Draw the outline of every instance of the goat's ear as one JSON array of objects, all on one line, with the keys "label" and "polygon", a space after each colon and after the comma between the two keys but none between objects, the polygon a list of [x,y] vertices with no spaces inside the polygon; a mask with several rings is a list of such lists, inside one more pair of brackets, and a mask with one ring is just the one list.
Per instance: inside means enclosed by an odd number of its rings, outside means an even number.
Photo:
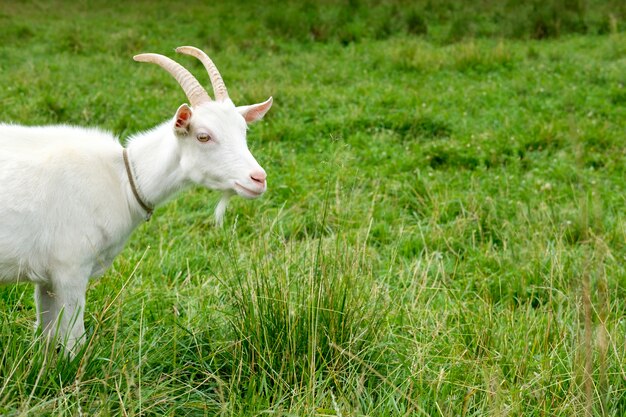
[{"label": "goat's ear", "polygon": [[272,105],[273,101],[272,96],[269,99],[262,103],[255,104],[251,105],[237,107],[237,109],[244,118],[248,124],[255,122],[261,119],[268,112]]},{"label": "goat's ear", "polygon": [[178,109],[176,113],[174,129],[176,133],[185,135],[189,133],[190,122],[192,115],[192,111],[190,107],[186,104],[182,104]]}]

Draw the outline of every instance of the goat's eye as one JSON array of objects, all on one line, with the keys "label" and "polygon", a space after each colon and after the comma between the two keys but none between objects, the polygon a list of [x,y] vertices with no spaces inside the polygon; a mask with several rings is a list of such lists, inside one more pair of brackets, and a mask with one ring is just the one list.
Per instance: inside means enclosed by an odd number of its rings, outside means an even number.
[{"label": "goat's eye", "polygon": [[206,142],[210,140],[211,138],[211,136],[209,134],[205,133],[199,133],[197,136],[197,140],[201,142]]}]

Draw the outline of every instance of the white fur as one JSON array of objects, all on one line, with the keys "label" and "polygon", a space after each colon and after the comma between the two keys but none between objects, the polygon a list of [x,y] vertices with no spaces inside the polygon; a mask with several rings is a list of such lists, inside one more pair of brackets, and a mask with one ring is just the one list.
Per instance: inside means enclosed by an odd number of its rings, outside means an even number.
[{"label": "white fur", "polygon": [[[132,192],[122,157],[122,147],[115,137],[102,130],[63,126],[27,127],[0,123],[0,283],[28,281],[36,284],[36,301],[38,312],[38,324],[49,337],[53,338],[56,328],[70,350],[84,334],[83,317],[86,289],[89,278],[102,275],[122,248],[133,229],[144,220],[146,215]],[[147,132],[132,137],[128,143],[128,152],[137,188],[149,204],[158,205],[189,184],[198,184],[224,192],[225,197],[235,193],[247,198],[259,197],[265,190],[267,184],[251,177],[264,172],[249,151],[246,142],[246,120],[250,106],[238,108],[228,100],[223,102],[210,102],[192,110],[192,116],[184,131],[174,129],[177,116]],[[223,199],[217,209],[218,220],[222,217],[228,199]],[[212,139],[207,142],[197,140],[198,133],[209,133]],[[262,106],[263,115],[271,105],[270,101],[251,107]]]}]

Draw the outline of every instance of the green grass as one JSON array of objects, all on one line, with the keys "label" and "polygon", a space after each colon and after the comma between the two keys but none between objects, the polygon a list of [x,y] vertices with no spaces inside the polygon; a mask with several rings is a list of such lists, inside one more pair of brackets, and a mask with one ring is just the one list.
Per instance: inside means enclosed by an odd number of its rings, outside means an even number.
[{"label": "green grass", "polygon": [[[27,124],[66,123],[107,128],[123,138],[170,117],[185,97],[166,72],[131,61],[138,52],[173,53],[173,47],[189,44],[204,48],[218,65],[236,104],[258,102],[273,94],[276,103],[264,121],[251,128],[248,145],[269,174],[269,192],[259,201],[233,200],[223,230],[213,227],[212,211],[220,196],[202,189],[189,190],[158,210],[151,221],[139,227],[108,273],[89,287],[86,319],[89,341],[73,361],[48,352],[32,331],[35,313],[30,284],[0,287],[0,415],[99,415],[343,416],[624,415],[626,411],[626,225],[625,216],[626,37],[622,2],[471,2],[398,2],[242,3],[238,6],[147,2],[108,5],[85,2],[17,3],[0,5],[0,120]],[[189,58],[176,57],[206,82],[201,64]]]}]

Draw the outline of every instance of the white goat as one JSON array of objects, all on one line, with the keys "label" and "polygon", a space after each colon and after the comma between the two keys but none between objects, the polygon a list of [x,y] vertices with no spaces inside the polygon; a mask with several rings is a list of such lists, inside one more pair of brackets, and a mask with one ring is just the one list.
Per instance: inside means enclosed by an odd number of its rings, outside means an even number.
[{"label": "white goat", "polygon": [[90,277],[101,276],[121,250],[132,231],[152,214],[152,209],[189,184],[198,184],[224,193],[215,213],[219,224],[230,196],[237,194],[246,198],[257,198],[266,191],[266,173],[251,154],[246,143],[247,124],[261,119],[272,105],[272,97],[260,104],[236,107],[230,99],[221,76],[210,58],[199,49],[186,46],[175,51],[199,58],[208,71],[216,98],[213,102],[207,92],[187,70],[173,60],[159,54],[142,54],[134,57],[135,61],[156,63],[170,73],[185,91],[191,105],[181,104],[173,118],[144,133],[133,136],[124,150],[115,136],[99,130],[65,126],[26,127],[0,123],[0,283],[30,281],[36,285],[37,324],[50,340],[57,335],[70,351],[84,334],[83,318],[86,288]]}]

